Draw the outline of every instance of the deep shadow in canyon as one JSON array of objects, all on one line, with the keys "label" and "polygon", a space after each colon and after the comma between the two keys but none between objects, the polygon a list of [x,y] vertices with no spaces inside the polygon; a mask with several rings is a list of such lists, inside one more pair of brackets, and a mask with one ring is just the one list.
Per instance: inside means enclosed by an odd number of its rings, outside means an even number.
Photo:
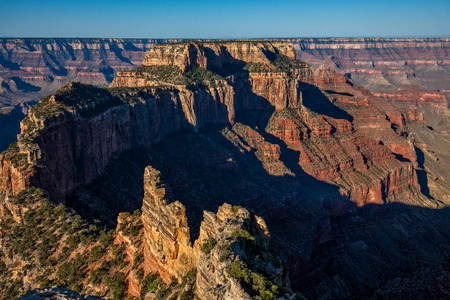
[{"label": "deep shadow in canyon", "polygon": [[[271,233],[271,245],[280,252],[289,269],[292,288],[303,293],[308,298],[335,298],[364,297],[373,295],[378,288],[382,288],[394,278],[410,276],[413,272],[421,268],[441,269],[450,254],[450,232],[445,229],[450,227],[450,209],[434,210],[400,204],[369,205],[359,208],[341,196],[337,186],[318,180],[304,172],[298,163],[298,152],[288,148],[284,142],[264,131],[273,109],[266,100],[253,94],[241,95],[255,104],[255,110],[238,111],[236,121],[255,130],[269,142],[280,146],[281,154],[279,159],[293,174],[274,176],[268,173],[256,153],[257,149],[251,147],[243,148],[226,137],[225,132],[232,129],[230,125],[211,125],[197,131],[186,130],[170,135],[150,148],[136,148],[125,152],[112,162],[102,176],[87,186],[78,189],[67,197],[66,203],[87,219],[111,226],[115,226],[117,214],[123,211],[132,211],[141,207],[143,195],[143,170],[148,164],[161,171],[162,176],[176,199],[185,205],[192,239],[196,239],[204,210],[216,212],[218,207],[225,202],[234,205],[242,205],[265,219]],[[333,104],[315,104],[308,94],[304,105],[329,116],[349,119]],[[218,111],[226,113],[226,107],[220,107]]]}]

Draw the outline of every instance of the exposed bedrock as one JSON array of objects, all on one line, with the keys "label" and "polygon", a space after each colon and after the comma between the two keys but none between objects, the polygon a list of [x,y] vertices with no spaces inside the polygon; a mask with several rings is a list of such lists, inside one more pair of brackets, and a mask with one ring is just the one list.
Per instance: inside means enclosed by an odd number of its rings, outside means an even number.
[{"label": "exposed bedrock", "polygon": [[[103,173],[109,162],[125,150],[140,147],[150,147],[171,133],[187,129],[195,131],[209,124],[235,124],[238,113],[273,107],[274,113],[265,130],[257,129],[270,143],[274,139],[297,152],[299,166],[307,173],[317,179],[338,185],[342,195],[361,205],[416,197],[417,181],[414,169],[416,159],[413,145],[393,131],[386,115],[372,105],[373,95],[364,89],[351,83],[346,76],[337,74],[324,66],[312,72],[306,64],[292,59],[294,53],[292,44],[280,42],[250,42],[196,43],[159,45],[148,52],[144,68],[119,74],[109,90],[99,89],[75,83],[42,100],[21,124],[22,130],[17,146],[2,154],[0,159],[2,174],[2,192],[15,194],[28,185],[37,185],[47,190],[51,196],[62,201],[67,193],[92,181]],[[165,86],[142,86],[150,83],[137,83],[136,78],[165,80]],[[201,75],[201,81],[189,82],[189,68]],[[212,73],[219,68],[233,70],[231,74],[222,76]]]},{"label": "exposed bedrock", "polygon": [[[144,180],[144,188],[145,192],[142,210],[142,219],[144,226],[144,264],[145,272],[158,272],[165,282],[170,282],[172,275],[179,280],[193,268],[197,270],[195,292],[198,299],[250,299],[248,292],[231,274],[229,270],[233,264],[244,263],[252,270],[257,270],[279,285],[286,285],[286,278],[283,274],[283,268],[279,259],[268,251],[269,239],[270,235],[265,222],[262,218],[250,214],[246,209],[225,204],[218,208],[217,214],[205,211],[197,239],[192,243],[184,205],[174,199],[169,187],[164,182],[159,171],[150,166],[145,169]],[[253,248],[258,250],[245,251],[251,243]],[[252,251],[259,251],[255,260]]]}]

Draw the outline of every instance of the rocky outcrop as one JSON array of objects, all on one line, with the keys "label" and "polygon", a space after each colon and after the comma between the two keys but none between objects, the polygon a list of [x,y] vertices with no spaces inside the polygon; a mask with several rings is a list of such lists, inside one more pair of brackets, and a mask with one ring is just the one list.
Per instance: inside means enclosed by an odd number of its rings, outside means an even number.
[{"label": "rocky outcrop", "polygon": [[448,57],[448,52],[450,48],[450,38],[311,38],[307,39],[287,39],[295,45],[298,59],[308,62],[314,69],[323,64],[329,65],[334,70],[344,74],[349,74],[354,82],[374,92],[394,92],[401,87],[416,85],[427,90],[450,90],[448,72],[450,64]]},{"label": "rocky outcrop", "polygon": [[180,278],[197,265],[198,261],[198,254],[193,251],[190,239],[189,229],[185,212],[185,207],[180,202],[171,200],[170,193],[161,181],[160,172],[150,167],[147,167],[144,176],[144,188],[145,194],[143,202],[142,217],[144,225],[145,237],[145,262],[146,272],[159,273],[165,281],[170,282],[170,278],[173,276]]},{"label": "rocky outcrop", "polygon": [[[136,101],[130,105],[116,105],[96,115],[95,110],[103,102],[114,102],[115,96],[98,89],[94,89],[78,84],[70,84],[64,93],[50,97],[31,110],[30,114],[22,123],[22,134],[16,152],[22,157],[24,166],[34,166],[34,173],[39,173],[28,178],[22,167],[15,168],[7,158],[9,152],[2,154],[1,165],[2,173],[2,191],[15,194],[29,184],[35,184],[47,189],[54,198],[61,199],[68,192],[80,185],[90,182],[102,173],[109,161],[124,150],[136,147],[147,147],[160,140],[169,133],[183,129],[196,129],[211,123],[224,123],[233,121],[234,115],[232,90],[224,88],[203,90],[195,93],[188,90],[175,90],[170,88],[155,90],[149,89]],[[98,99],[84,112],[69,110],[57,112],[51,117],[42,116],[44,111],[58,106],[73,94],[81,93],[91,97],[99,92],[104,96]],[[40,164],[45,164],[47,168],[38,168]]]},{"label": "rocky outcrop", "polygon": [[[173,199],[169,187],[163,183],[160,172],[149,166],[145,169],[144,182],[145,195],[143,200],[142,217],[144,228],[144,266],[146,272],[159,273],[165,282],[170,282],[172,275],[179,280],[193,268],[197,270],[195,292],[198,299],[250,299],[249,291],[243,287],[239,277],[230,270],[233,264],[245,264],[250,269],[264,274],[276,283],[280,285],[286,284],[280,260],[268,251],[269,239],[270,235],[267,226],[262,218],[250,214],[246,209],[225,204],[219,207],[217,214],[205,211],[203,220],[200,227],[200,235],[192,245],[184,205]],[[258,258],[254,259],[254,252],[258,249]]]},{"label": "rocky outcrop", "polygon": [[412,86],[407,88],[401,88],[395,92],[382,92],[374,93],[374,96],[386,99],[394,99],[396,103],[400,105],[404,105],[410,108],[415,108],[421,105],[444,109],[447,108],[447,102],[444,95],[438,92],[433,92],[427,91],[416,86]]},{"label": "rocky outcrop", "polygon": [[[56,199],[63,200],[66,194],[78,187],[91,182],[100,175],[111,160],[125,150],[140,147],[149,147],[171,133],[184,129],[197,130],[209,124],[234,124],[240,111],[274,107],[275,113],[266,132],[284,141],[292,149],[299,152],[300,167],[317,179],[335,182],[343,189],[342,194],[361,205],[370,202],[383,203],[387,198],[418,184],[413,171],[398,171],[404,168],[411,169],[407,162],[399,162],[392,153],[411,162],[416,160],[413,146],[395,133],[385,115],[371,104],[374,98],[370,92],[349,82],[346,76],[337,74],[325,65],[312,72],[306,64],[290,59],[294,55],[292,44],[281,42],[243,42],[205,43],[191,42],[178,44],[161,45],[149,51],[144,66],[133,71],[123,72],[114,81],[110,90],[97,89],[79,84],[71,84],[54,95],[42,100],[22,123],[22,131],[18,144],[18,151],[25,159],[28,175],[3,166],[4,178],[11,178],[18,173],[15,180],[3,180],[5,193],[16,193],[29,182],[45,189]],[[263,156],[272,155],[277,161],[281,151],[267,144],[260,149]],[[389,177],[397,172],[412,175],[408,180],[395,180]],[[281,164],[268,171],[282,174],[291,173]],[[142,78],[159,79],[158,86],[144,81],[138,82]],[[231,75],[221,76],[213,70],[232,70]],[[121,83],[127,87],[136,86],[141,90],[123,88]],[[362,170],[368,174],[363,177],[357,174]],[[378,169],[377,164],[384,164],[386,168]],[[406,186],[400,188],[393,183],[401,183]],[[356,141],[368,141],[360,146]],[[330,147],[336,150],[333,154],[329,152]],[[194,75],[188,72],[195,69]],[[255,61],[250,61],[253,54]]]},{"label": "rocky outcrop", "polygon": [[146,55],[142,65],[173,65],[179,67],[183,72],[190,69],[197,67],[213,70],[220,70],[235,65],[243,65],[249,62],[267,65],[276,57],[271,58],[268,53],[273,55],[278,54],[284,55],[291,59],[295,59],[296,55],[292,44],[284,42],[260,41],[254,41],[206,42],[194,42],[191,41],[173,44],[160,44],[155,46]]},{"label": "rocky outcrop", "polygon": [[[114,245],[124,248],[123,252],[125,253],[123,260],[134,264],[129,267],[126,273],[127,293],[135,297],[141,297],[141,285],[142,283],[140,278],[138,278],[137,272],[139,269],[144,267],[142,259],[139,259],[140,254],[142,256],[145,248],[142,245],[143,236],[142,224],[142,220],[140,217],[132,216],[128,213],[120,213],[117,219],[117,226],[115,232]],[[132,234],[130,228],[133,228],[134,232]]]}]

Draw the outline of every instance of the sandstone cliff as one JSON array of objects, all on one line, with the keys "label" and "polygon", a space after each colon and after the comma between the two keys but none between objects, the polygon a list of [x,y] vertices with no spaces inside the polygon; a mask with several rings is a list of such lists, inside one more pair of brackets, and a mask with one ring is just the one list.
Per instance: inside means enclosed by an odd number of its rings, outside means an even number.
[{"label": "sandstone cliff", "polygon": [[448,38],[363,38],[311,38],[309,39],[289,39],[295,46],[298,58],[307,62],[315,69],[322,64],[330,65],[335,71],[350,75],[353,81],[374,92],[380,92],[395,91],[400,87],[416,85],[428,90],[450,90],[448,71],[450,64],[448,57],[450,42]]},{"label": "sandstone cliff", "polygon": [[[174,276],[183,283],[191,268],[197,266],[196,284],[198,298],[246,297],[244,293],[257,295],[253,285],[272,290],[272,281],[287,286],[286,275],[274,256],[268,256],[267,233],[265,223],[237,205],[241,204],[263,216],[274,232],[274,243],[288,265],[291,282],[296,290],[308,292],[312,298],[321,296],[321,290],[330,297],[343,298],[353,295],[367,296],[386,281],[384,270],[399,270],[391,276],[401,276],[427,264],[427,256],[413,245],[411,237],[423,238],[424,231],[407,232],[404,218],[383,224],[385,210],[393,206],[408,207],[408,217],[419,207],[441,207],[439,200],[425,197],[419,185],[416,170],[420,161],[416,154],[417,143],[393,124],[394,115],[386,115],[375,104],[376,96],[325,66],[312,71],[308,65],[289,57],[292,47],[282,43],[250,41],[246,43],[187,43],[155,47],[149,53],[148,64],[131,71],[121,72],[108,90],[75,83],[42,100],[23,122],[18,142],[0,156],[2,199],[2,207],[11,207],[12,200],[26,187],[36,185],[45,188],[54,200],[65,201],[72,192],[81,191],[70,200],[98,207],[108,205],[93,194],[108,190],[103,197],[116,197],[117,191],[130,193],[129,199],[143,196],[127,189],[127,184],[136,178],[133,173],[106,179],[101,177],[111,165],[137,164],[138,158],[120,159],[131,148],[160,170],[147,169],[143,211],[144,239],[143,247],[125,245],[124,261],[129,262],[143,250],[146,277],[157,270],[167,283]],[[140,289],[136,273],[124,267],[116,279],[121,282],[128,280],[130,294]],[[404,244],[417,263],[410,264],[398,258]],[[440,243],[425,243],[429,249],[436,250],[446,239],[439,230],[432,236]],[[168,56],[169,65],[152,59],[168,57],[160,47],[172,47],[179,56]],[[381,233],[401,231],[389,240],[388,250],[380,254],[384,239]],[[108,266],[94,265],[94,281],[102,283],[98,276]],[[375,276],[370,281],[352,277],[352,267],[367,277]],[[429,265],[439,266],[445,253],[441,251]],[[122,236],[118,231],[115,242],[128,243],[133,240]],[[174,194],[161,182],[160,177],[165,177],[173,188]],[[373,212],[382,216],[373,228],[372,224]],[[92,287],[105,294],[105,286]],[[366,268],[366,261],[374,265],[373,271]],[[218,214],[206,213],[200,216],[205,208]],[[420,211],[429,216],[435,215],[424,209]],[[222,204],[226,201],[237,207]],[[249,61],[252,54],[256,62]]]},{"label": "sandstone cliff", "polygon": [[[205,211],[203,220],[199,229],[200,234],[192,245],[184,205],[172,198],[169,187],[163,183],[160,172],[149,166],[145,169],[144,182],[145,195],[143,200],[142,219],[144,226],[144,265],[146,272],[159,273],[167,283],[173,275],[179,280],[193,268],[197,269],[195,292],[197,299],[248,299],[255,294],[264,295],[266,289],[276,289],[266,291],[274,296],[281,293],[276,285],[270,283],[265,276],[279,285],[286,285],[286,279],[281,262],[277,256],[269,252],[269,232],[267,226],[262,218],[250,214],[246,209],[225,204],[219,207],[217,214]],[[254,286],[259,284],[258,289],[249,287],[252,281]],[[243,278],[241,272],[252,278]]]},{"label": "sandstone cliff", "polygon": [[[22,39],[6,38],[0,40],[0,72],[4,70],[0,78],[0,107],[7,105],[15,105],[24,101],[37,100],[50,94],[71,81],[77,81],[98,86],[107,86],[117,73],[142,63],[146,52],[159,43],[180,42],[180,40],[128,39]],[[334,70],[350,76],[353,81],[372,91],[380,92],[393,91],[400,87],[416,85],[427,90],[443,92],[448,97],[450,90],[448,72],[448,38],[412,38],[408,39],[352,38],[305,39],[288,39],[293,45],[298,58],[310,64],[314,69],[323,64],[331,66]],[[213,41],[209,45],[215,51],[200,51],[200,56],[204,62],[208,55],[215,56],[208,60],[210,65],[219,65],[229,61],[224,51],[225,46]],[[15,140],[15,136],[1,135],[0,139],[5,145],[0,150],[6,149],[9,144]],[[245,42],[233,48],[244,53],[251,48]],[[418,119],[422,118],[414,111],[405,112],[407,118]],[[291,53],[291,49],[278,43],[277,46],[283,54]],[[159,54],[151,53],[152,60],[158,63],[158,55],[170,52],[159,49]],[[161,60],[172,61],[175,56],[166,54]],[[13,119],[12,123],[17,129],[19,120]],[[251,51],[255,61],[259,51]],[[392,112],[390,116],[400,120],[399,115]],[[243,61],[249,58],[248,53],[241,57]],[[259,56],[258,61],[265,61],[264,56]],[[197,49],[191,55],[197,55]],[[235,52],[235,58],[241,54]],[[201,45],[192,47],[200,49]],[[264,43],[259,41],[260,47]]]},{"label": "sandstone cliff", "polygon": [[285,42],[239,41],[232,41],[228,42],[186,42],[178,44],[157,45],[147,52],[142,65],[174,65],[179,67],[183,72],[190,69],[197,67],[213,70],[218,70],[237,65],[252,62],[252,63],[268,65],[272,62],[276,54],[280,54],[286,56],[291,59],[295,59],[296,56],[293,45]]},{"label": "sandstone cliff", "polygon": [[[390,124],[382,113],[372,106],[370,93],[349,83],[345,76],[336,74],[327,68],[319,68],[313,73],[306,65],[291,58],[294,54],[291,44],[278,42],[232,42],[226,43],[182,43],[155,47],[149,52],[144,66],[127,73],[122,72],[114,81],[110,90],[98,89],[78,84],[71,84],[53,95],[42,100],[22,123],[22,133],[19,138],[17,154],[22,160],[22,166],[11,166],[10,160],[4,158],[11,152],[4,153],[1,165],[3,174],[2,189],[6,195],[15,194],[28,184],[33,184],[46,188],[55,199],[63,200],[67,193],[97,178],[113,158],[125,150],[137,147],[148,147],[164,138],[167,134],[184,129],[198,130],[208,124],[234,124],[239,111],[274,107],[276,112],[286,109],[300,110],[304,124],[296,123],[294,138],[298,140],[296,147],[286,140],[288,147],[299,152],[301,166],[309,174],[318,179],[337,183],[343,190],[342,194],[361,204],[369,202],[381,203],[395,194],[404,194],[405,200],[414,197],[417,184],[413,165],[396,160],[392,153],[413,162],[415,158],[414,148],[390,129]],[[329,145],[341,135],[348,142],[348,135],[370,137],[358,140],[363,144],[341,152],[346,153],[356,152],[355,158],[337,165],[321,155],[320,144],[329,149]],[[270,127],[285,126],[274,117],[267,132],[281,139],[288,136],[283,127],[272,132]],[[369,167],[368,158],[374,162],[383,162],[388,168],[383,171]],[[355,170],[367,172],[363,180],[347,168],[352,165],[359,166]],[[329,140],[313,143],[315,150],[304,148],[316,137]],[[224,77],[212,71],[228,69],[234,72]],[[172,55],[168,66],[164,53],[168,48]],[[142,89],[119,88],[121,84],[130,87],[150,86]],[[349,142],[339,143],[332,147],[338,149]],[[148,82],[137,82],[141,78],[150,78]],[[342,160],[343,154],[336,154],[337,160]],[[380,148],[372,150],[361,150],[368,147]],[[390,177],[403,175],[401,180]],[[298,141],[303,141],[303,146],[299,148]],[[256,62],[249,61],[253,55]],[[380,142],[389,147],[378,146]],[[317,113],[325,115],[317,117]]]}]

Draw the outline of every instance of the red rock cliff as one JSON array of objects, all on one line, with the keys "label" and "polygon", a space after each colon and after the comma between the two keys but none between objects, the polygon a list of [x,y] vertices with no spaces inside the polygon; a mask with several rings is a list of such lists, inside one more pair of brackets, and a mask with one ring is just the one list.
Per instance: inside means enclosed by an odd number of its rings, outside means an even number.
[{"label": "red rock cliff", "polygon": [[[146,272],[158,272],[166,282],[170,282],[172,275],[179,279],[185,275],[193,268],[197,269],[196,286],[196,296],[200,299],[250,299],[248,292],[244,290],[240,283],[227,273],[233,261],[244,261],[253,255],[239,245],[238,233],[248,234],[248,238],[254,240],[261,248],[261,255],[267,256],[266,260],[259,262],[258,269],[266,270],[272,280],[279,284],[283,283],[283,269],[278,258],[268,252],[269,233],[264,220],[259,217],[251,215],[246,209],[225,204],[219,207],[217,214],[205,211],[203,220],[200,227],[200,234],[193,245],[191,242],[184,205],[172,198],[169,188],[163,183],[160,172],[149,166],[145,169],[144,180],[144,187],[145,193],[142,210],[142,219],[144,226],[144,267]],[[256,263],[248,261],[249,266]],[[208,241],[210,246],[204,246]]]},{"label": "red rock cliff", "polygon": [[[375,99],[368,91],[349,82],[346,76],[336,74],[326,67],[322,67],[313,72],[304,63],[290,59],[294,54],[292,45],[285,43],[263,42],[239,42],[235,43],[188,43],[157,46],[149,52],[145,67],[121,74],[114,81],[110,90],[102,90],[78,84],[71,84],[54,95],[41,101],[24,121],[18,144],[18,150],[30,175],[19,169],[12,169],[7,159],[2,162],[2,182],[4,193],[15,193],[28,184],[35,184],[48,190],[53,197],[63,200],[65,194],[80,186],[91,182],[101,174],[111,159],[125,150],[137,147],[148,147],[164,138],[167,134],[184,129],[198,129],[210,124],[234,124],[237,112],[247,109],[274,107],[276,112],[292,110],[288,117],[273,117],[267,132],[281,139],[291,148],[299,152],[299,164],[307,173],[320,180],[330,181],[339,185],[347,197],[361,205],[370,202],[383,203],[387,197],[395,199],[394,195],[404,193],[406,199],[414,197],[417,183],[414,171],[415,154],[413,146],[393,131],[387,117],[370,103]],[[229,67],[233,62],[237,68],[233,74],[220,77],[201,67],[216,69]],[[188,68],[203,70],[202,81],[189,81]],[[164,87],[143,87],[155,84],[155,78],[166,83]],[[410,161],[401,163],[393,154]],[[127,89],[120,85],[140,87],[140,89]],[[367,172],[366,176],[359,176],[360,171]],[[391,177],[402,177],[402,181]]]}]

